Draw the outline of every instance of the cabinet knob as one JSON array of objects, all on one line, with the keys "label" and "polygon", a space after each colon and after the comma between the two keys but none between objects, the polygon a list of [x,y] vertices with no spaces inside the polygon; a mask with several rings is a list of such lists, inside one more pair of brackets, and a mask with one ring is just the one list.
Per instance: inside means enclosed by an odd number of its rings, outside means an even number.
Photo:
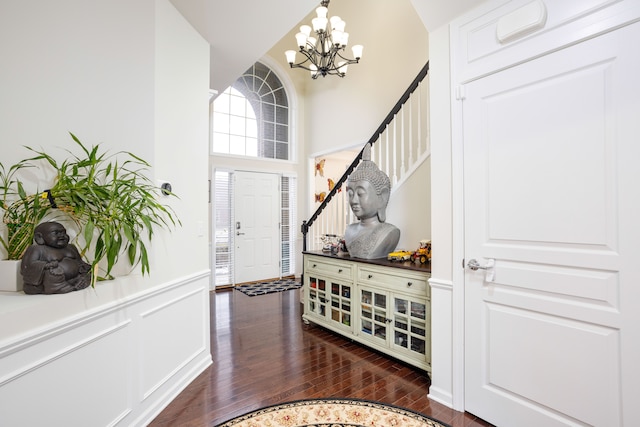
[{"label": "cabinet knob", "polygon": [[313,264],[312,268],[316,268],[317,264]]},{"label": "cabinet knob", "polygon": [[413,286],[412,285],[412,282],[408,282],[407,285],[409,287]]},{"label": "cabinet knob", "polygon": [[393,322],[392,321],[392,319],[386,318],[386,322],[389,323]]},{"label": "cabinet knob", "polygon": [[370,279],[374,276],[373,275],[369,274],[368,277],[368,279]]},{"label": "cabinet knob", "polygon": [[342,273],[343,269],[338,269],[338,273]]}]

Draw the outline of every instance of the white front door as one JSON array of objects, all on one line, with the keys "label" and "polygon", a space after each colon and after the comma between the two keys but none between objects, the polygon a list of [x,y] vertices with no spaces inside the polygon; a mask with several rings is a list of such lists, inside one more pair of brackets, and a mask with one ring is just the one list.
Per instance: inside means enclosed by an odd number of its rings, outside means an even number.
[{"label": "white front door", "polygon": [[[640,124],[639,56],[640,26],[636,24],[465,84],[466,98],[463,102],[464,138],[465,295],[465,409],[498,426],[632,426],[638,403],[630,392],[637,387],[638,328],[640,324],[638,259],[640,240]],[[468,268],[473,258],[481,268],[495,264],[489,270]]]},{"label": "white front door", "polygon": [[235,184],[235,262],[235,282],[240,283],[280,277],[280,208],[279,175],[266,173],[243,172],[239,171],[234,174]]}]

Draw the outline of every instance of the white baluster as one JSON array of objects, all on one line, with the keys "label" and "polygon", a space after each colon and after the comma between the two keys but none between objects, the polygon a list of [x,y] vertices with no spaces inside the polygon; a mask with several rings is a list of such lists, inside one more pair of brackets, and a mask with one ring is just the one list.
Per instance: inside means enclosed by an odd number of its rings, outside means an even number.
[{"label": "white baluster", "polygon": [[397,166],[398,162],[397,155],[398,151],[397,134],[397,128],[398,116],[396,113],[393,120],[393,134],[391,152],[392,150],[392,172],[391,181],[394,186],[397,182]]},{"label": "white baluster", "polygon": [[[406,124],[405,121],[405,107],[406,103],[402,106],[401,123],[401,139],[400,148],[401,154],[400,175],[400,179],[402,179],[407,171],[406,169],[405,156],[405,144],[406,146],[405,131]],[[408,101],[410,103],[410,97]]]},{"label": "white baluster", "polygon": [[422,149],[423,149],[422,140],[422,124],[423,120],[422,109],[422,84],[420,84],[417,91],[418,103],[418,119],[419,117],[418,124],[418,152],[420,156],[423,152]]},{"label": "white baluster", "polygon": [[430,152],[430,124],[429,126],[430,110],[429,95],[430,91],[429,80],[429,76],[427,76],[423,82],[425,89],[426,94],[425,97],[426,98],[425,103],[425,113],[427,133],[425,140],[425,152]]},{"label": "white baluster", "polygon": [[386,133],[385,154],[385,166],[384,170],[387,175],[390,175],[390,156],[389,149],[390,145],[389,138],[389,133],[391,132],[390,127],[390,125],[387,125]]}]

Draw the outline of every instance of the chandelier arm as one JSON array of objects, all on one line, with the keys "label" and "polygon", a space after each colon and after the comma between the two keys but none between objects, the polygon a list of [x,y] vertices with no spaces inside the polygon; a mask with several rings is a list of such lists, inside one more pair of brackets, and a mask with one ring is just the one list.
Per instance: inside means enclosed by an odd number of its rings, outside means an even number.
[{"label": "chandelier arm", "polygon": [[336,56],[338,53],[338,51],[337,50],[332,48],[330,51],[328,62],[331,66],[332,64],[332,68],[337,68],[335,61]]},{"label": "chandelier arm", "polygon": [[296,64],[290,63],[290,68],[301,68],[308,71],[312,71],[314,72],[317,70],[312,70],[312,69],[304,65],[309,60],[306,60]]},{"label": "chandelier arm", "polygon": [[[300,52],[307,58],[298,64],[290,63],[290,68],[300,68],[312,72],[312,79],[316,79],[318,75],[326,75],[327,73],[323,72],[314,59],[307,51],[301,50]],[[309,68],[312,63],[315,67],[316,65],[316,69]],[[309,66],[305,66],[306,62],[310,62]]]},{"label": "chandelier arm", "polygon": [[[359,63],[359,59],[350,59],[343,56],[342,56],[337,50],[336,55],[343,60],[347,61],[348,62],[344,65],[356,64],[354,63]],[[343,48],[342,50],[344,50]]]}]

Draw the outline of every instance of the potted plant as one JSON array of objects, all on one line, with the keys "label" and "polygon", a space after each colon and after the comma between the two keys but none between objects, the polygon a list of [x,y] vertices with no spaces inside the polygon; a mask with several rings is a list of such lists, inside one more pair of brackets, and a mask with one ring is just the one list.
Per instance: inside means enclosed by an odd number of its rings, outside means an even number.
[{"label": "potted plant", "polygon": [[37,194],[28,194],[22,182],[17,177],[21,169],[31,166],[24,160],[6,169],[4,165],[0,162],[0,211],[3,212],[2,221],[4,230],[0,230],[0,244],[7,262],[0,262],[0,277],[4,278],[0,283],[0,290],[22,290],[22,284],[20,269],[20,260],[27,247],[31,244],[34,228],[46,215],[48,208]]},{"label": "potted plant", "polygon": [[[0,162],[0,210],[6,230],[6,236],[0,235],[0,242],[9,260],[19,260],[31,243],[35,226],[44,220],[54,220],[72,224],[78,233],[73,243],[78,247],[81,255],[94,268],[93,281],[105,278],[112,278],[111,271],[123,253],[131,266],[139,266],[143,275],[149,273],[149,260],[146,244],[150,242],[156,229],[172,227],[180,223],[172,209],[157,200],[160,192],[147,175],[149,163],[130,152],[106,153],[99,145],[87,147],[74,134],[70,133],[72,139],[80,149],[81,155],[76,155],[69,151],[66,159],[59,161],[50,153],[27,147],[34,155],[15,164],[7,169]],[[43,166],[51,170],[55,175],[49,188],[28,193],[26,183],[18,177],[27,168],[31,168]],[[99,272],[99,266],[103,266],[103,271]]]}]

